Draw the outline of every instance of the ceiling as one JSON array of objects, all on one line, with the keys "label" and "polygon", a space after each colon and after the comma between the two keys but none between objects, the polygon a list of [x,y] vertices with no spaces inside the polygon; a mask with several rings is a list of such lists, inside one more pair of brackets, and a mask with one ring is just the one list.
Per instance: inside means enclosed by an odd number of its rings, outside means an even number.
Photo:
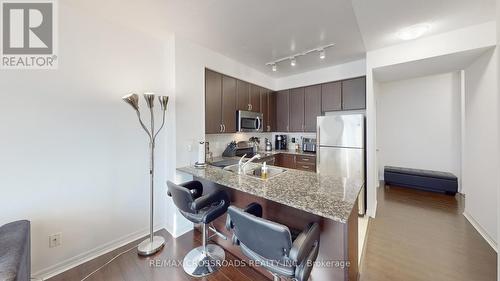
[{"label": "ceiling", "polygon": [[[174,32],[179,36],[197,43],[274,77],[282,77],[364,58],[366,51],[402,42],[394,36],[400,28],[423,22],[431,22],[432,28],[426,36],[488,21],[495,19],[495,0],[290,0],[144,0],[140,1],[102,0],[68,0],[64,2],[90,11],[112,21],[156,35]],[[279,63],[277,72],[273,72],[265,63],[300,52],[330,43],[337,44],[326,51],[326,59],[320,60],[317,53],[297,58],[297,65],[293,67],[287,62]]]},{"label": "ceiling", "polygon": [[367,50],[372,50],[400,43],[401,41],[396,35],[399,30],[406,27],[420,23],[431,23],[431,28],[426,35],[427,36],[486,22],[488,21],[495,20],[495,0],[352,0],[352,2],[360,29],[363,36],[364,43]]}]

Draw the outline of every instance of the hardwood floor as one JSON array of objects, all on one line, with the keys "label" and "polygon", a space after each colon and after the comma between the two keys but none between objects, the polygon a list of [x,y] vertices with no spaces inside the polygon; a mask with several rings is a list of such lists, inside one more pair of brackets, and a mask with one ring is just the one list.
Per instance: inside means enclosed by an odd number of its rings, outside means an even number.
[{"label": "hardwood floor", "polygon": [[378,206],[376,218],[370,222],[367,244],[361,268],[361,281],[385,281],[389,280],[422,281],[434,280],[445,281],[449,280],[458,281],[489,281],[497,280],[497,254],[466,219],[462,214],[464,207],[464,199],[461,195],[451,196],[396,187],[380,187],[378,194]]},{"label": "hardwood floor", "polygon": [[[191,231],[176,239],[174,239],[166,230],[161,230],[156,234],[165,237],[167,243],[162,251],[155,255],[145,258],[138,256],[134,246],[144,239],[138,240],[109,253],[92,260],[49,279],[49,281],[76,280],[80,280],[118,254],[128,249],[134,248],[134,249],[122,255],[100,270],[87,279],[86,281],[152,281],[156,280],[183,281],[187,280],[210,281],[229,281],[234,280],[251,281],[270,280],[261,274],[249,267],[224,267],[217,272],[209,276],[202,278],[195,278],[188,275],[182,270],[182,258],[192,249],[201,245],[201,234],[197,231]],[[170,260],[177,260],[180,264],[178,267],[166,266],[160,264]],[[237,260],[237,258],[226,251],[226,260]],[[150,266],[150,260],[157,261],[160,266]]]}]

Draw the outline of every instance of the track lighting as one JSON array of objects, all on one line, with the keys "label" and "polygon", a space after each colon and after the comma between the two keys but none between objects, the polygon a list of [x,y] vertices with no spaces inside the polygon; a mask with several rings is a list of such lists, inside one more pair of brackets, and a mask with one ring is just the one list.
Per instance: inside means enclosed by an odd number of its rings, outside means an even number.
[{"label": "track lighting", "polygon": [[325,59],[326,56],[325,51],[326,50],[322,49],[318,52],[320,52],[320,56],[319,56],[321,60]]},{"label": "track lighting", "polygon": [[272,71],[275,72],[277,71],[277,64],[289,60],[292,67],[296,65],[297,61],[297,57],[304,56],[314,52],[314,53],[319,52],[319,56],[321,60],[325,59],[326,58],[326,54],[325,50],[328,48],[332,47],[336,44],[334,43],[322,46],[312,49],[308,50],[289,56],[285,57],[266,63],[266,65],[271,66]]}]

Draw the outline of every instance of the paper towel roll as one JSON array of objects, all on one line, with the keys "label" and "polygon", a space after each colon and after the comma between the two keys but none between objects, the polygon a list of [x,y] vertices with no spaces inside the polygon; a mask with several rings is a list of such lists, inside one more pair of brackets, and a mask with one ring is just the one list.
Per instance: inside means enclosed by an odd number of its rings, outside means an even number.
[{"label": "paper towel roll", "polygon": [[198,159],[197,163],[200,164],[204,164],[205,162],[205,142],[201,141],[200,143],[199,141],[198,155]]}]

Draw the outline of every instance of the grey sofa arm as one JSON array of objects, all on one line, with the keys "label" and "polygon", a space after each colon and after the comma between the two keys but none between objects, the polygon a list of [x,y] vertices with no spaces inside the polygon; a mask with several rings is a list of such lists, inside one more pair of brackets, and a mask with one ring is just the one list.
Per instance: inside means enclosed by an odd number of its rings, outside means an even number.
[{"label": "grey sofa arm", "polygon": [[0,280],[5,281],[29,281],[31,277],[30,234],[30,222],[26,220],[22,220],[6,224],[0,227]]}]

